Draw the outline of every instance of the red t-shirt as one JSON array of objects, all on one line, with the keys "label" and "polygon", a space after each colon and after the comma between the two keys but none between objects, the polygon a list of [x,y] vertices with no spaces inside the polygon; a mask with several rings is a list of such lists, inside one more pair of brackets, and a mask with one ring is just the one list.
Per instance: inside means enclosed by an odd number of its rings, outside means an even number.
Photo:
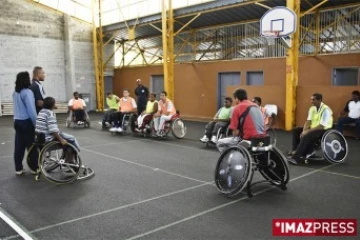
[{"label": "red t-shirt", "polygon": [[254,103],[248,100],[244,100],[234,107],[234,108],[230,124],[230,129],[234,130],[238,129],[239,121],[240,116],[244,113],[249,106],[257,106],[251,108],[243,122],[243,129],[242,127],[243,134],[242,138],[248,140],[253,137],[261,135],[265,135],[265,125],[263,115],[259,107]]}]

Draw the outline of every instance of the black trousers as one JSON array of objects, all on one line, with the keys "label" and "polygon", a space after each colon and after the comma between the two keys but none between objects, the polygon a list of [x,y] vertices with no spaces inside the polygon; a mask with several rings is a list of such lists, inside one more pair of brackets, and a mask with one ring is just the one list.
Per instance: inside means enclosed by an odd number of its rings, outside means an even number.
[{"label": "black trousers", "polygon": [[105,112],[103,116],[102,125],[105,126],[105,122],[107,122],[111,124],[113,120],[114,120],[112,115],[116,113],[118,111],[114,109],[109,109],[109,110]]},{"label": "black trousers", "polygon": [[140,115],[146,108],[147,102],[138,102],[137,105],[138,115]]},{"label": "black trousers", "polygon": [[[15,120],[14,124],[15,132],[15,149],[14,153],[15,169],[16,171],[20,171],[23,170],[23,164],[22,164],[25,153],[25,149],[29,149],[32,145],[34,141],[35,133],[35,129],[31,120],[27,119],[28,120]],[[37,166],[37,155],[36,151],[31,151],[32,155],[30,156],[31,160],[31,165]]]},{"label": "black trousers", "polygon": [[205,128],[205,135],[209,138],[213,137],[211,136],[216,136],[217,132],[218,132],[219,128],[224,127],[227,123],[228,122],[223,122],[219,121],[219,122],[212,121],[208,123]]},{"label": "black trousers", "polygon": [[77,110],[73,110],[74,118],[75,116],[75,121],[85,121],[85,111],[82,109],[75,109]]},{"label": "black trousers", "polygon": [[126,114],[129,114],[127,113],[121,112],[118,112],[114,113],[111,115],[113,119],[112,118],[115,127],[122,127],[124,118]]},{"label": "black trousers", "polygon": [[319,139],[324,134],[325,130],[319,129],[321,130],[314,130],[310,132],[304,136],[300,139],[300,136],[303,130],[303,127],[298,127],[293,129],[292,142],[293,147],[292,151],[296,150],[296,152],[293,157],[295,160],[299,161],[301,157],[305,156],[307,154],[312,150],[313,146]]}]

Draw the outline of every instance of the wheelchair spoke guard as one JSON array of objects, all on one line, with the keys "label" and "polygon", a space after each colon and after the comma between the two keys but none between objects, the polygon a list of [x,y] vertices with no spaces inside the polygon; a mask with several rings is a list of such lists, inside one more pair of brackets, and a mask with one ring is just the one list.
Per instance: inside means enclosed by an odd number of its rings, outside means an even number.
[{"label": "wheelchair spoke guard", "polygon": [[282,154],[280,150],[275,147],[274,146],[270,152],[270,156],[268,164],[268,166],[259,166],[259,171],[264,178],[272,183],[272,184],[277,185],[283,185],[288,183],[289,179],[289,172],[285,156]]},{"label": "wheelchair spoke guard", "polygon": [[347,156],[348,152],[348,147],[347,142],[343,135],[339,132],[335,130],[329,130],[323,135],[321,143],[321,148],[323,152],[323,155],[325,159],[332,163],[340,163],[344,162]]},{"label": "wheelchair spoke guard", "polygon": [[252,163],[251,156],[248,150],[241,146],[237,147],[231,147],[224,151],[221,155],[217,163],[215,174],[215,183],[220,192],[227,197],[231,197],[236,195],[241,192],[246,185],[250,179],[252,174]]}]

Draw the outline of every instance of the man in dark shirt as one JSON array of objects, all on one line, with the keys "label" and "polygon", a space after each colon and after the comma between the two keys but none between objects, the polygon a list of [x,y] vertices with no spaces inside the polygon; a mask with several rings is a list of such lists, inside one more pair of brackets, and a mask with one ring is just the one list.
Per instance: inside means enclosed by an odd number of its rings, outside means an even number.
[{"label": "man in dark shirt", "polygon": [[43,69],[41,68],[43,67],[36,66],[33,71],[33,79],[32,84],[29,88],[33,91],[35,99],[35,104],[37,113],[39,113],[43,106],[43,101],[45,97],[45,92],[41,83],[39,83],[45,80],[45,74]]},{"label": "man in dark shirt", "polygon": [[137,79],[136,81],[137,87],[135,90],[135,94],[137,97],[137,103],[138,115],[139,115],[146,109],[146,105],[148,100],[149,95],[149,91],[148,88],[143,85],[142,84],[140,79]]},{"label": "man in dark shirt", "polygon": [[344,124],[348,124],[355,123],[356,127],[356,139],[360,139],[360,92],[356,90],[352,92],[352,100],[348,101],[344,109],[340,114],[340,118],[338,119],[338,123],[336,128],[339,132],[343,133],[343,126]]}]

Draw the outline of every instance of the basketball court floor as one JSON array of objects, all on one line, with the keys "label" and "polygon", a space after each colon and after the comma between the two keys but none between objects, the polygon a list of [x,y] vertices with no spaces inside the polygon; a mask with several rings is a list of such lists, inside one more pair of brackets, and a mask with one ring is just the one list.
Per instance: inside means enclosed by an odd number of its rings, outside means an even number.
[{"label": "basketball court floor", "polygon": [[[76,136],[82,146],[81,155],[84,162],[96,171],[92,179],[59,186],[42,179],[37,183],[30,173],[20,177],[15,176],[13,158],[14,133],[11,117],[1,117],[0,125],[0,239],[154,239],[272,239],[272,218],[360,218],[360,180],[359,141],[348,139],[350,153],[345,163],[340,165],[332,165],[325,163],[318,163],[302,166],[289,166],[291,180],[286,191],[271,187],[268,183],[254,186],[255,197],[249,199],[246,194],[240,194],[237,198],[229,199],[220,195],[213,182],[216,162],[220,154],[213,148],[208,148],[198,140],[202,135],[206,123],[187,122],[188,132],[185,139],[178,140],[171,137],[163,140],[146,139],[129,133],[124,136],[112,136],[109,132],[101,131],[97,115],[91,116],[92,124],[91,129],[65,129],[65,116],[58,115],[59,123],[65,131]],[[278,145],[283,152],[289,149],[291,142],[291,133],[277,132]],[[256,174],[255,180],[262,178]]]}]

